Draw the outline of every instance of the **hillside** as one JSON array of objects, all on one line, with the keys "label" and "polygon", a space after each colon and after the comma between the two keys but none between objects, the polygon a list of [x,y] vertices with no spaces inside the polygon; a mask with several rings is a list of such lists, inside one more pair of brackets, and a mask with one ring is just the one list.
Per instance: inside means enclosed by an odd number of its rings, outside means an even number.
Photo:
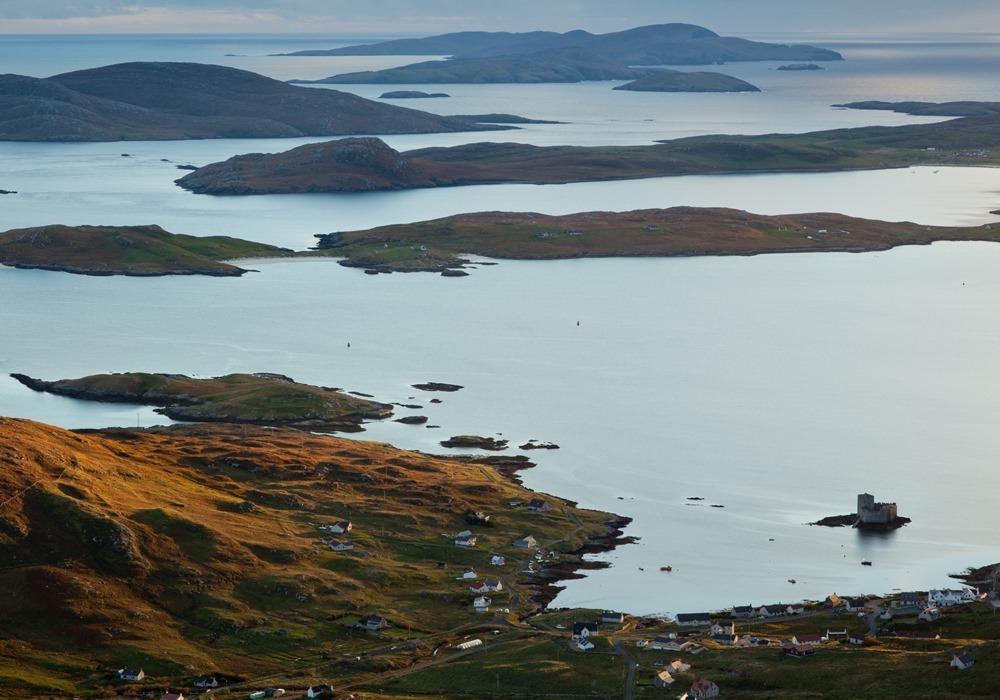
[{"label": "hillside", "polygon": [[697,93],[714,92],[761,92],[758,87],[740,79],[716,72],[685,72],[669,70],[657,70],[626,84],[614,88],[614,90],[648,92],[693,92]]},{"label": "hillside", "polygon": [[570,48],[513,56],[462,58],[422,62],[397,68],[341,74],[318,80],[292,82],[330,84],[473,84],[496,83],[572,83],[595,80],[620,80],[637,78],[645,72],[631,68],[620,61],[582,49]]},{"label": "hillside", "polygon": [[33,390],[85,400],[159,406],[158,412],[174,420],[246,423],[275,426],[287,426],[326,431],[359,431],[361,420],[386,418],[392,415],[392,407],[347,394],[339,390],[298,383],[285,376],[272,374],[233,374],[212,378],[193,378],[177,374],[123,373],[93,375],[77,379],[45,381],[18,374],[10,375]]},{"label": "hillside", "polygon": [[170,233],[155,225],[139,226],[72,226],[53,225],[13,230],[0,233],[0,264],[22,268],[60,271],[90,275],[117,275],[140,276],[185,275],[241,276],[246,270],[221,261],[243,258],[264,257],[282,257],[292,253],[287,249],[223,236],[201,237]]},{"label": "hillside", "polygon": [[[475,615],[470,604],[474,595],[458,580],[469,565],[504,581],[504,592],[492,594],[495,604],[511,607],[511,620],[529,612],[547,595],[543,584],[522,579],[518,573],[526,557],[509,544],[529,531],[561,555],[556,569],[568,574],[581,558],[569,551],[599,549],[614,527],[608,514],[580,510],[551,498],[552,512],[542,515],[511,505],[536,496],[484,465],[401,451],[386,445],[340,439],[293,430],[224,425],[73,432],[29,421],[0,417],[0,618],[5,634],[0,646],[0,697],[138,697],[143,690],[189,689],[194,676],[211,674],[248,692],[271,685],[295,689],[319,681],[362,679],[430,657],[435,646],[454,643],[470,630],[509,627],[502,612]],[[474,549],[457,548],[446,534],[464,530],[467,510],[493,514],[491,527],[476,527],[481,541]],[[352,551],[332,552],[323,526],[350,519]],[[351,624],[368,614],[384,615],[392,626],[376,634],[355,630]],[[144,668],[147,680],[132,685],[116,681],[113,671],[126,665]],[[505,566],[489,567],[491,551],[507,554]]]},{"label": "hillside", "polygon": [[308,90],[243,70],[203,64],[135,62],[67,73],[44,79],[8,74],[0,76],[0,140],[27,141],[92,141],[327,136],[372,133],[396,134],[452,132],[485,130],[489,127],[370,100],[334,90]]},{"label": "hillside", "polygon": [[436,271],[463,266],[463,253],[502,259],[558,259],[588,257],[739,255],[786,252],[861,251],[885,250],[896,246],[926,244],[940,240],[969,240],[1000,241],[1000,227],[932,227],[911,223],[889,223],[825,213],[775,216],[758,215],[736,210],[681,207],[623,212],[591,212],[559,216],[530,213],[489,212],[459,215],[436,220],[318,236],[318,250],[344,258],[342,265],[372,269],[408,271]]},{"label": "hillside", "polygon": [[563,33],[537,31],[522,33],[492,32],[459,32],[417,39],[405,39],[326,50],[311,50],[286,54],[294,56],[427,55],[463,58],[505,57],[565,49],[584,49],[630,65],[704,65],[728,62],[772,60],[793,61],[819,61],[842,60],[841,55],[834,51],[805,45],[788,45],[757,42],[731,37],[723,37],[703,27],[680,23],[670,23],[640,27],[604,34],[594,34],[580,30]]},{"label": "hillside", "polygon": [[937,123],[887,127],[866,127],[797,134],[771,134],[756,136],[715,135],[684,138],[643,146],[536,146],[514,143],[480,143],[397,152],[378,139],[363,138],[305,145],[283,153],[241,155],[200,168],[176,181],[180,186],[199,193],[228,194],[367,191],[478,184],[515,183],[545,184],[719,173],[877,169],[921,164],[988,165],[1000,163],[1000,117],[977,117]]}]

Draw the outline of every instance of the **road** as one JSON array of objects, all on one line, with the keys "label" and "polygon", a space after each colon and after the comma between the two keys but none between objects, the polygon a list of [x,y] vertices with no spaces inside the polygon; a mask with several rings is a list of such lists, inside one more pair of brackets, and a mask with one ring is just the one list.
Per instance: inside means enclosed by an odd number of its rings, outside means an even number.
[{"label": "road", "polygon": [[617,653],[624,657],[628,665],[623,695],[624,700],[632,700],[635,681],[635,673],[638,667],[638,663],[635,660],[625,649],[619,639],[614,642],[614,647]]}]

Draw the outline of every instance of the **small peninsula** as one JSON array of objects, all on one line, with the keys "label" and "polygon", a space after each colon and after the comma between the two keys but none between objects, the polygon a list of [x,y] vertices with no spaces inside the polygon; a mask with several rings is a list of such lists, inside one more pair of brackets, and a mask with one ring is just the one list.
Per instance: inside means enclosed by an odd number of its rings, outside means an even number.
[{"label": "small peninsula", "polygon": [[958,101],[938,103],[932,102],[899,102],[863,101],[837,105],[833,107],[861,110],[874,110],[889,111],[917,116],[974,117],[1000,115],[1000,102]]},{"label": "small peninsula", "polygon": [[657,70],[631,82],[614,88],[620,91],[657,92],[693,92],[698,93],[721,92],[761,92],[758,87],[740,79],[716,72],[686,72],[670,70]]},{"label": "small peninsula", "polygon": [[416,99],[439,98],[447,98],[452,97],[448,94],[442,92],[430,93],[412,90],[388,91],[379,95],[380,99]]},{"label": "small peninsula", "polygon": [[282,375],[264,373],[236,374],[204,379],[172,374],[139,373],[93,375],[77,379],[46,381],[19,374],[11,374],[13,378],[33,390],[83,400],[116,403],[132,403],[159,407],[156,411],[171,419],[181,421],[242,423],[273,426],[286,426],[325,432],[358,432],[363,419],[383,419],[392,416],[392,407],[334,389],[298,383]]},{"label": "small peninsula", "polygon": [[285,257],[293,254],[289,249],[222,236],[201,237],[170,233],[156,225],[134,226],[74,226],[53,225],[0,232],[0,264],[20,268],[59,271],[88,275],[162,276],[167,275],[202,275],[233,277],[245,274],[247,270],[222,261],[236,259],[262,257]]},{"label": "small peninsula", "polygon": [[10,74],[0,76],[0,141],[98,141],[325,136],[360,134],[410,134],[495,130],[507,127],[474,124],[470,122],[370,100],[341,91],[305,89],[247,71],[220,66],[192,63],[131,62],[66,73],[43,79]]},{"label": "small peninsula", "polygon": [[304,145],[283,153],[241,155],[200,168],[175,181],[182,187],[198,193],[223,195],[369,191],[481,184],[519,183],[540,184],[630,179],[698,174],[778,172],[812,172],[892,168],[916,165],[1000,165],[1000,115],[890,127],[862,127],[797,134],[717,135],[690,137],[637,146],[538,146],[516,143],[472,143],[449,147],[436,147],[400,152],[376,138],[356,138]]}]

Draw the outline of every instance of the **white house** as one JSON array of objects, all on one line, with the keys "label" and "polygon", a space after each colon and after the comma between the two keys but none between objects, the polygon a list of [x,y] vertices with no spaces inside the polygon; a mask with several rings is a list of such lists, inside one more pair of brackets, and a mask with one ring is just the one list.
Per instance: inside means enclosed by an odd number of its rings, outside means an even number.
[{"label": "white house", "polygon": [[349,521],[343,520],[327,527],[327,531],[333,534],[345,534],[353,530],[353,524]]},{"label": "white house", "polygon": [[198,688],[216,688],[219,684],[217,679],[213,676],[207,676],[205,677],[198,677],[193,681],[193,685]]},{"label": "white house", "polygon": [[306,698],[316,698],[326,693],[332,693],[333,691],[332,686],[326,684],[308,687]]},{"label": "white house", "polygon": [[863,598],[849,598],[842,598],[846,610],[850,612],[860,612],[865,610],[867,601]]},{"label": "white house", "polygon": [[678,659],[672,662],[667,666],[667,670],[672,673],[684,673],[691,669],[691,665],[683,662]]},{"label": "white house", "polygon": [[975,662],[973,658],[967,652],[960,655],[954,654],[950,663],[950,667],[957,670],[965,670],[973,666]]},{"label": "white house", "polygon": [[935,607],[928,607],[921,611],[918,616],[918,620],[926,622],[933,622],[938,620],[942,617],[940,610]]},{"label": "white house", "polygon": [[928,596],[928,602],[930,606],[943,607],[974,602],[978,598],[978,594],[973,590],[967,587],[962,589],[950,589],[930,590]]},{"label": "white house", "polygon": [[573,638],[586,638],[599,635],[599,625],[595,622],[576,622],[573,627]]},{"label": "white house", "polygon": [[735,624],[732,622],[716,622],[711,625],[710,633],[714,641],[724,644],[734,644],[738,641],[738,637],[735,632]]},{"label": "white house", "polygon": [[474,608],[477,613],[484,613],[489,611],[489,608],[492,602],[491,599],[485,596],[479,596],[474,600],[473,604]]},{"label": "white house", "polygon": [[332,551],[339,552],[354,551],[354,544],[348,541],[330,540],[326,542]]},{"label": "white house", "polygon": [[613,611],[603,611],[600,621],[604,623],[615,624],[619,625],[624,623],[625,619],[624,613]]},{"label": "white house", "polygon": [[463,574],[462,578],[468,580],[476,579],[477,575],[474,569],[468,567]]},{"label": "white house", "polygon": [[454,543],[456,546],[468,548],[475,547],[478,539],[471,531],[466,530],[457,534],[454,539]]},{"label": "white house", "polygon": [[457,644],[455,648],[461,650],[466,650],[478,647],[483,645],[482,639],[475,638],[477,639],[471,639],[458,644]]},{"label": "white house", "polygon": [[476,581],[469,586],[471,591],[479,594],[490,592],[489,587],[486,582]]},{"label": "white house", "polygon": [[574,642],[578,649],[582,651],[588,651],[594,649],[595,645],[587,639],[582,637],[580,638],[575,638]]},{"label": "white house", "polygon": [[125,668],[118,669],[117,674],[120,680],[135,682],[143,680],[145,676],[143,669],[139,668]]},{"label": "white house", "polygon": [[503,590],[503,586],[502,581],[498,580],[486,580],[485,584],[489,592],[499,592]]},{"label": "white house", "polygon": [[498,554],[493,554],[491,558],[490,562],[492,566],[505,566],[505,558]]}]

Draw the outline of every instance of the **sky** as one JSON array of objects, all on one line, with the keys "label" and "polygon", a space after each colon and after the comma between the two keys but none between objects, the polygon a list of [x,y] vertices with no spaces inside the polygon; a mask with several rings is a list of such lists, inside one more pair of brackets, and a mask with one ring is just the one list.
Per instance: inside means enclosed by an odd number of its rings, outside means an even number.
[{"label": "sky", "polygon": [[470,29],[509,30],[543,29],[564,31],[579,28],[597,32],[617,30],[639,25],[676,21],[699,24],[726,34],[751,33],[855,33],[1000,32],[1000,0],[502,0],[265,0],[0,0],[0,33],[201,32],[212,33],[305,32],[332,34],[423,34]]}]

